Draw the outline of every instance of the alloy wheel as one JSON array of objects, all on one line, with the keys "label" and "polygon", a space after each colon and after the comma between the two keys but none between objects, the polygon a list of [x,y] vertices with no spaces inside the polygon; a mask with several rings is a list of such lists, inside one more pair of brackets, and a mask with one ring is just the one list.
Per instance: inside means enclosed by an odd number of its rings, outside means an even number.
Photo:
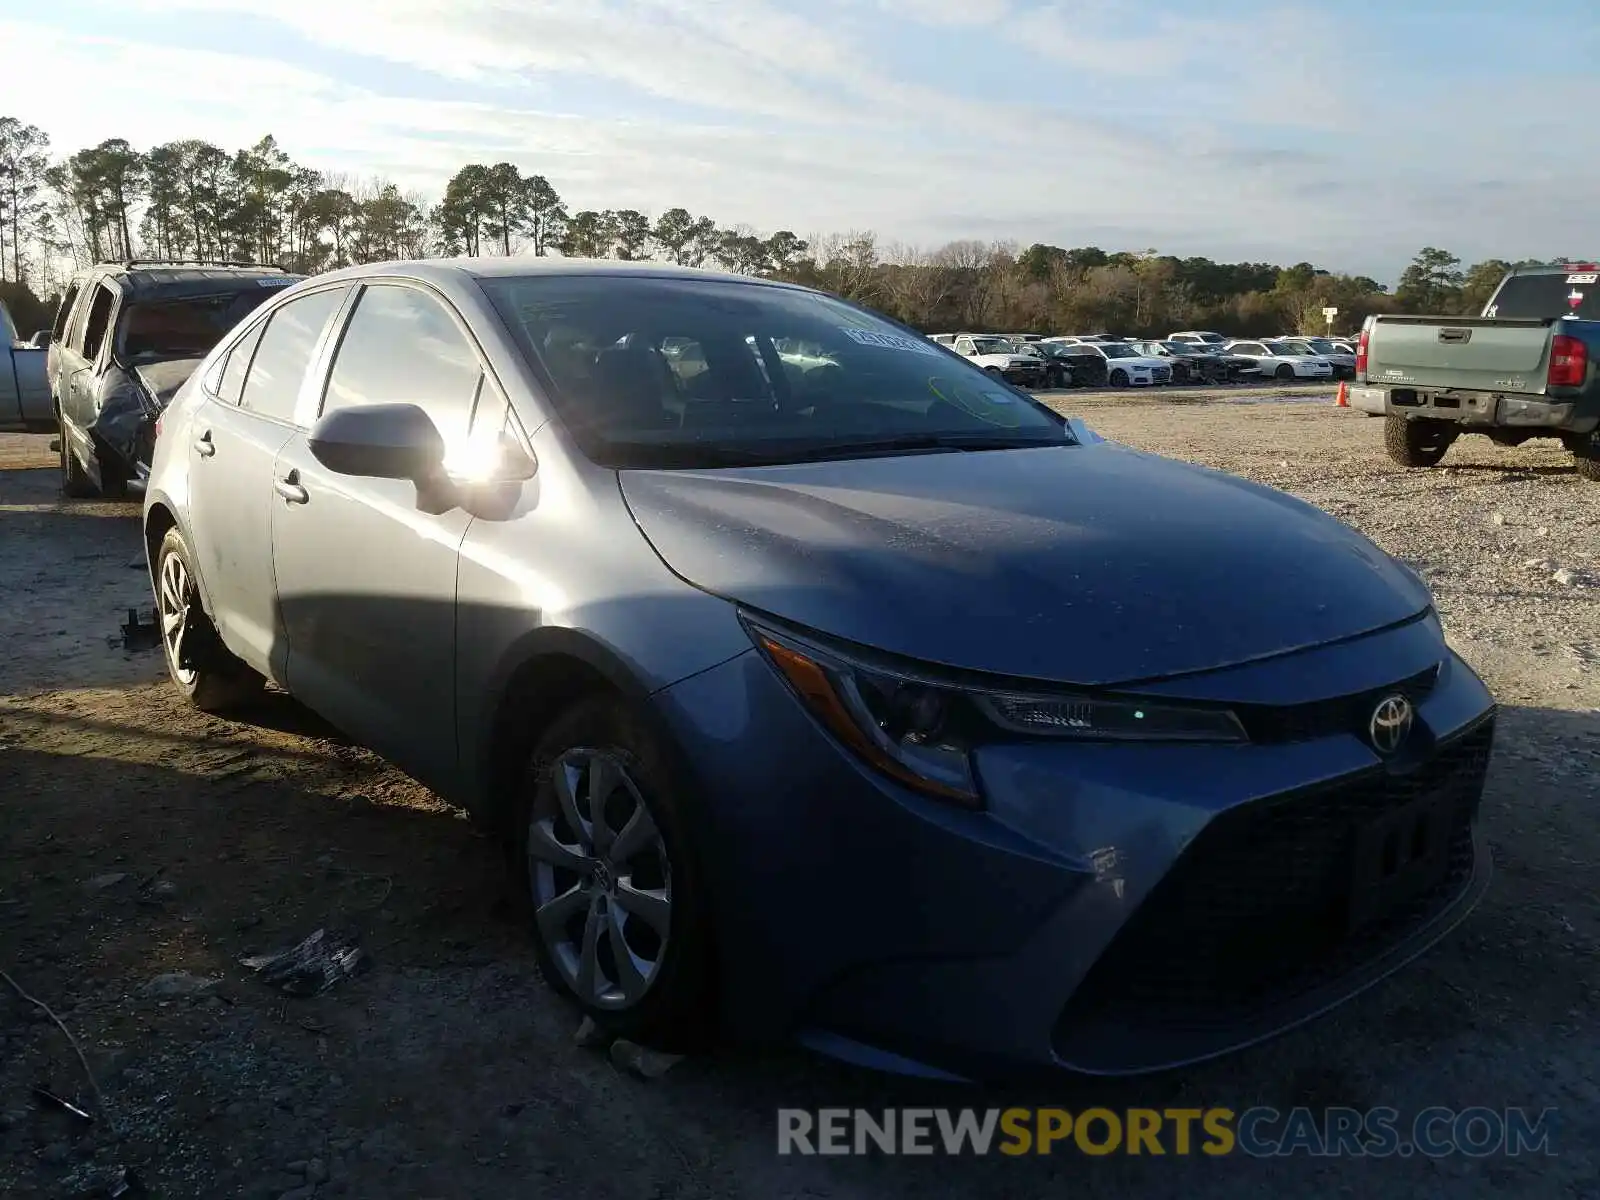
[{"label": "alloy wheel", "polygon": [[672,872],[666,845],[622,756],[602,749],[576,748],[567,750],[552,764],[549,789],[541,789],[528,828],[527,857],[536,928],[564,982],[584,1004],[615,1011],[630,1009],[642,1000],[658,977],[666,955],[671,924]]},{"label": "alloy wheel", "polygon": [[196,598],[192,581],[182,557],[175,553],[168,553],[161,561],[158,593],[159,611],[164,649],[174,676],[186,687],[193,686],[197,673],[194,668],[183,666],[184,640],[190,629],[189,613]]}]

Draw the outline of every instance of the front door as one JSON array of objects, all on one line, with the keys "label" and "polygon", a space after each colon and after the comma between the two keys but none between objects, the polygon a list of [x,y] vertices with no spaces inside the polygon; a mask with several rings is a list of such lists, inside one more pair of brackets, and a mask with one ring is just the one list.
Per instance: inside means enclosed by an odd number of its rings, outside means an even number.
[{"label": "front door", "polygon": [[207,394],[190,428],[190,530],[197,567],[205,583],[217,629],[227,647],[257,670],[280,680],[286,647],[276,614],[271,535],[274,460],[293,433],[300,395],[324,332],[349,291],[345,285],[303,295],[277,308],[230,349],[215,396]]},{"label": "front door", "polygon": [[[343,476],[317,462],[299,431],[285,442],[276,462],[272,520],[277,592],[288,643],[287,684],[296,697],[344,731],[427,782],[449,779],[456,766],[455,705],[456,589],[458,550],[472,518],[459,508],[431,512],[410,481]],[[380,282],[363,288],[334,351],[320,414],[371,403],[415,403],[429,413],[451,453],[465,447],[482,376],[480,360],[456,314],[441,299],[417,287]]]},{"label": "front door", "polygon": [[56,387],[66,436],[70,438],[79,461],[91,467],[95,465],[95,449],[87,431],[97,416],[96,370],[110,329],[117,298],[116,292],[107,284],[100,282],[85,299],[84,312],[74,319],[67,342],[59,348]]}]

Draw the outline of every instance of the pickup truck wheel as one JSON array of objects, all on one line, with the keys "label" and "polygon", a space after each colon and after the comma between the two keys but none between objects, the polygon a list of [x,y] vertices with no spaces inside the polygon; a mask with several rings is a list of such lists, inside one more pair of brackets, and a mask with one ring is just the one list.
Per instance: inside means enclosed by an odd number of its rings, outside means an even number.
[{"label": "pickup truck wheel", "polygon": [[1400,415],[1388,415],[1386,419],[1385,445],[1390,458],[1399,465],[1411,468],[1428,468],[1438,465],[1458,434],[1452,423],[1425,419],[1409,419]]},{"label": "pickup truck wheel", "polygon": [[86,498],[95,496],[97,489],[72,450],[63,419],[58,415],[58,461],[63,495],[69,498]]},{"label": "pickup truck wheel", "polygon": [[995,379],[1000,380],[1004,379],[1003,372],[998,368],[992,367],[983,368],[985,373]]},{"label": "pickup truck wheel", "polygon": [[1586,435],[1575,435],[1566,439],[1567,447],[1573,455],[1575,471],[1580,478],[1592,482],[1600,482],[1600,431]]},{"label": "pickup truck wheel", "polygon": [[166,532],[156,559],[156,611],[161,630],[164,655],[171,679],[188,700],[201,711],[217,713],[240,706],[259,695],[264,685],[263,677],[232,654],[223,643],[202,604],[190,554],[181,532],[175,527]]},{"label": "pickup truck wheel", "polygon": [[1125,371],[1118,369],[1111,372],[1109,378],[1109,383],[1112,388],[1123,388],[1129,386],[1129,378]]}]

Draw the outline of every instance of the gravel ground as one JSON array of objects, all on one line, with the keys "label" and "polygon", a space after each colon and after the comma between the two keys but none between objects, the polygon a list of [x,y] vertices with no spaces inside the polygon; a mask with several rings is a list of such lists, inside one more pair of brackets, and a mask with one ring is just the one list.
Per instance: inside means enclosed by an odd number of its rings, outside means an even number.
[{"label": "gravel ground", "polygon": [[[1296,389],[1270,404],[1220,394],[1056,398],[1106,436],[1289,489],[1359,527],[1430,579],[1454,645],[1482,672],[1506,707],[1484,809],[1499,871],[1487,900],[1460,930],[1409,970],[1309,1028],[1203,1068],[1141,1081],[1063,1080],[1029,1093],[940,1088],[857,1073],[789,1051],[690,1060],[646,1083],[573,1041],[574,1016],[540,984],[528,944],[501,892],[496,854],[454,810],[276,694],[238,723],[203,717],[177,704],[154,653],[122,650],[116,634],[128,606],[148,606],[134,505],[58,502],[46,438],[0,437],[0,627],[11,633],[0,669],[0,967],[61,1015],[85,1048],[111,1119],[86,1127],[29,1099],[37,1083],[93,1111],[95,1096],[61,1033],[22,1003],[0,998],[0,1196],[69,1196],[116,1166],[132,1166],[162,1197],[712,1197],[1119,1196],[1155,1192],[1195,1197],[1600,1195],[1600,1044],[1593,1025],[1600,920],[1591,871],[1600,854],[1600,489],[1579,483],[1554,445],[1509,450],[1468,438],[1433,472],[1402,472],[1382,457],[1381,426]],[[777,1158],[775,1107],[1013,1104],[1380,1106],[1560,1109],[1554,1157],[1275,1160],[1057,1156],[1031,1159]],[[236,961],[327,926],[361,933],[373,967],[314,1000],[287,1000],[252,980]]]}]

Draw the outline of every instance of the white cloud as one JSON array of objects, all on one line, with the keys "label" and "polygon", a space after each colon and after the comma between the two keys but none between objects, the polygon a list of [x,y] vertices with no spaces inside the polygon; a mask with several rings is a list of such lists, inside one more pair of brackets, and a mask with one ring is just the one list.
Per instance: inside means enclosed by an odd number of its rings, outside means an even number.
[{"label": "white cloud", "polygon": [[[1000,0],[837,0],[803,9],[755,0],[121,0],[117,13],[238,15],[280,23],[323,50],[361,58],[366,87],[335,79],[305,63],[93,36],[37,22],[0,21],[0,43],[17,48],[0,80],[0,110],[46,127],[62,152],[118,135],[143,146],[190,135],[238,148],[270,131],[295,159],[323,170],[382,175],[433,194],[462,162],[508,159],[549,177],[573,205],[660,209],[677,204],[766,229],[876,228],[886,240],[930,242],[966,236],[1161,248],[1178,254],[1316,261],[1389,276],[1422,243],[1515,257],[1600,242],[1600,223],[1565,198],[1594,182],[1568,163],[1593,159],[1600,135],[1570,127],[1561,146],[1536,136],[1554,111],[1589,111],[1600,97],[1592,79],[1509,80],[1487,93],[1412,94],[1412,107],[1393,108],[1396,79],[1380,90],[1363,70],[1360,46],[1317,16],[1288,11],[1243,26],[1193,15],[1131,20],[1103,0],[1086,0],[1069,10]],[[901,77],[874,40],[885,22],[915,22],[949,46],[952,69],[940,76]],[[1001,102],[966,84],[964,66],[996,57],[1038,76],[1032,103]],[[627,97],[628,121],[577,114],[561,106],[569,82]],[[411,87],[416,70],[457,85],[472,101],[426,99]],[[1529,246],[1558,215],[1569,223],[1561,247]],[[62,88],[69,79],[106,79],[102,87]],[[1566,171],[1567,188],[1538,182]]]}]

